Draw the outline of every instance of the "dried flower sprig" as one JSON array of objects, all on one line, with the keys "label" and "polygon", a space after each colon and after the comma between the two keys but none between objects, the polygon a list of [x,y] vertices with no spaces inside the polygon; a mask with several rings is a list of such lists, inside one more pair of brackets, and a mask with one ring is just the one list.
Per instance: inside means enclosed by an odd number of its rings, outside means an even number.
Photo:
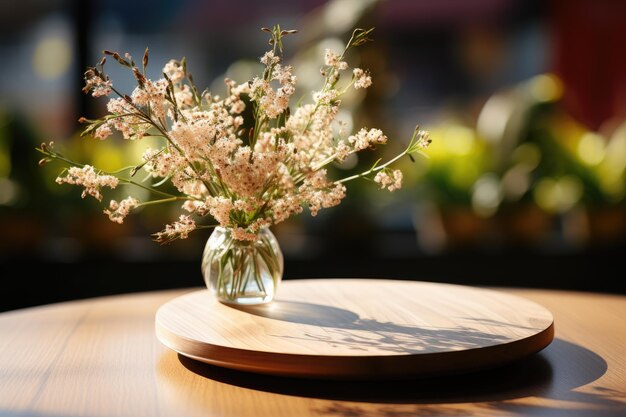
[{"label": "dried flower sprig", "polygon": [[[101,201],[103,187],[114,188],[120,183],[131,184],[151,191],[158,199],[141,202],[131,196],[119,202],[113,200],[103,212],[118,224],[135,208],[147,205],[183,201],[182,208],[187,213],[155,235],[156,241],[165,242],[186,237],[195,229],[214,226],[197,224],[196,219],[211,216],[219,226],[230,228],[236,240],[254,240],[260,229],[283,221],[307,207],[314,216],[321,209],[338,205],[347,193],[344,183],[359,178],[368,178],[391,191],[401,188],[402,173],[389,167],[404,156],[423,152],[430,142],[427,132],[416,129],[410,142],[403,152],[383,164],[379,159],[369,170],[336,181],[328,178],[326,167],[333,162],[341,163],[351,154],[386,144],[388,139],[381,130],[364,128],[352,135],[334,135],[332,126],[336,121],[342,97],[350,88],[363,89],[372,85],[370,73],[360,68],[350,68],[345,59],[346,51],[370,41],[371,30],[355,29],[341,54],[326,49],[321,71],[324,81],[322,89],[312,93],[311,102],[299,105],[292,113],[290,104],[298,82],[291,66],[282,63],[283,38],[297,31],[281,29],[278,25],[269,30],[271,49],[259,59],[265,67],[262,75],[240,84],[226,78],[227,95],[222,98],[197,88],[184,60],[171,60],[163,67],[162,78],[154,81],[145,76],[150,54],[146,48],[139,68],[131,56],[108,51],[99,63],[85,72],[85,90],[95,97],[114,96],[107,103],[108,114],[98,119],[80,119],[86,126],[82,134],[104,140],[117,130],[125,140],[138,140],[148,137],[161,137],[164,145],[146,151],[139,164],[114,172],[107,172],[72,161],[55,150],[52,144],[43,145],[38,149],[44,156],[40,164],[59,159],[70,166],[59,175],[57,182],[84,186],[83,197],[90,195]],[[116,89],[104,69],[107,55],[131,72],[137,85],[130,95]],[[139,182],[131,179],[142,169],[155,183]],[[179,193],[170,194],[158,188],[169,181]],[[250,105],[254,120],[244,120],[244,110]],[[340,87],[340,80],[347,72],[352,77]]]}]

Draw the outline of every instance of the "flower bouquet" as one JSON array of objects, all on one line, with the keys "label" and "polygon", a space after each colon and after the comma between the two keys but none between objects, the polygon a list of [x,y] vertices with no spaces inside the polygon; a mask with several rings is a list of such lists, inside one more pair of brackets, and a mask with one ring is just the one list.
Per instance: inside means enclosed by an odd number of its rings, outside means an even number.
[{"label": "flower bouquet", "polygon": [[[422,152],[430,142],[427,132],[416,128],[405,149],[398,155],[386,161],[379,160],[364,172],[337,179],[330,179],[326,168],[331,164],[341,164],[349,155],[386,144],[387,138],[381,130],[363,128],[351,135],[336,117],[340,108],[342,95],[352,88],[365,89],[373,83],[368,71],[350,67],[344,59],[347,51],[368,41],[372,30],[355,29],[342,53],[326,50],[321,72],[324,82],[322,89],[300,99],[297,104],[292,103],[297,82],[291,67],[282,61],[283,37],[296,32],[276,26],[269,30],[271,49],[262,56],[263,74],[241,83],[226,78],[227,93],[223,98],[198,89],[184,59],[169,61],[163,69],[161,79],[154,81],[145,76],[149,57],[147,48],[139,67],[130,55],[107,51],[97,66],[86,69],[84,90],[96,97],[114,96],[107,103],[108,114],[98,119],[80,119],[86,126],[82,134],[104,140],[117,130],[126,140],[151,140],[159,146],[147,149],[139,163],[115,172],[108,172],[70,160],[57,150],[52,142],[37,149],[44,155],[40,165],[58,159],[68,165],[56,179],[57,183],[83,186],[82,198],[88,195],[102,201],[104,189],[130,184],[150,191],[153,199],[141,202],[131,195],[120,201],[111,200],[103,212],[114,222],[121,223],[133,209],[154,204],[179,203],[183,212],[178,219],[154,235],[155,241],[164,243],[185,238],[195,229],[215,228],[205,247],[201,268],[208,287],[222,302],[255,304],[271,301],[282,277],[283,259],[279,246],[269,227],[303,211],[305,206],[314,217],[320,209],[338,205],[346,195],[346,182],[361,178],[375,181],[379,187],[392,191],[401,187],[403,173],[390,167],[401,158]],[[108,56],[127,68],[137,82],[136,88],[129,94],[117,90],[103,69]],[[165,191],[163,185],[169,182],[177,192]],[[136,179],[140,170],[145,172],[145,179]]]}]

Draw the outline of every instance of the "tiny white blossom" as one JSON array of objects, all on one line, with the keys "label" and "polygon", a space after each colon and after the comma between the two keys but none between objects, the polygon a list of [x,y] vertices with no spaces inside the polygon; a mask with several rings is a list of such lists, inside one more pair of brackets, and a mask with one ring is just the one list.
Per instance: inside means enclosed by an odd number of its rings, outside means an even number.
[{"label": "tiny white blossom", "polygon": [[165,73],[174,84],[181,82],[185,76],[181,63],[175,60],[170,60],[163,68],[162,72]]},{"label": "tiny white blossom", "polygon": [[129,214],[131,210],[139,205],[139,201],[134,198],[129,196],[125,199],[119,202],[112,200],[110,202],[109,209],[105,209],[104,213],[108,215],[110,220],[117,223],[122,224],[125,218]]},{"label": "tiny white blossom", "polygon": [[325,58],[324,56],[325,61],[325,65],[330,66],[335,66],[339,63],[339,59],[338,55],[331,51],[330,49],[326,49],[325,52]]},{"label": "tiny white blossom", "polygon": [[257,239],[257,233],[255,232],[250,232],[245,229],[246,228],[239,227],[235,227],[231,229],[231,234],[234,239],[244,241],[253,241]]},{"label": "tiny white blossom", "polygon": [[104,140],[112,134],[112,131],[110,126],[108,123],[104,123],[96,129],[93,136],[98,139]]},{"label": "tiny white blossom", "polygon": [[321,105],[329,105],[335,100],[338,95],[338,91],[333,89],[334,90],[324,91],[320,91],[314,92],[312,97],[313,97],[314,102]]},{"label": "tiny white blossom", "polygon": [[109,80],[105,80],[99,75],[94,72],[94,69],[88,69],[85,74],[85,85],[83,89],[84,92],[88,92],[91,91],[93,97],[100,97],[109,95],[112,91],[112,82]]},{"label": "tiny white blossom", "polygon": [[186,215],[180,215],[179,220],[171,224],[166,225],[166,228],[162,231],[155,234],[155,240],[158,242],[166,242],[177,239],[186,239],[191,232],[196,229],[196,223],[190,216]]},{"label": "tiny white blossom", "polygon": [[354,86],[355,89],[362,89],[367,88],[372,85],[372,81],[371,76],[360,68],[356,68],[352,71],[355,79]]},{"label": "tiny white blossom", "polygon": [[175,97],[178,107],[192,106],[194,97],[189,86],[185,84],[182,88],[175,92]]},{"label": "tiny white blossom", "polygon": [[356,135],[352,135],[348,137],[348,142],[353,145],[355,151],[359,151],[373,146],[379,144],[384,144],[387,142],[387,138],[380,129],[372,129],[368,130],[363,127]]},{"label": "tiny white blossom", "polygon": [[116,177],[109,175],[100,175],[96,173],[94,167],[87,165],[81,168],[77,167],[72,167],[68,169],[66,175],[57,177],[56,181],[59,185],[64,183],[83,186],[85,189],[82,193],[82,199],[87,195],[90,195],[100,201],[102,200],[102,195],[100,191],[101,187],[108,187],[112,189],[116,188],[119,182],[119,181]]},{"label": "tiny white blossom", "polygon": [[344,61],[340,61],[340,57],[329,49],[325,49],[325,65],[336,68],[340,70],[344,70],[348,68],[348,64]]},{"label": "tiny white blossom", "polygon": [[401,188],[402,184],[403,175],[400,170],[394,170],[390,172],[383,170],[378,172],[374,179],[375,182],[381,184],[381,189],[386,188],[390,191],[393,191]]},{"label": "tiny white blossom", "polygon": [[265,65],[268,66],[275,64],[279,62],[280,62],[280,58],[276,56],[275,55],[273,51],[268,51],[261,57],[260,62]]},{"label": "tiny white blossom", "polygon": [[430,137],[430,133],[427,131],[420,130],[417,135],[417,146],[421,149],[427,149],[430,145],[432,141]]}]

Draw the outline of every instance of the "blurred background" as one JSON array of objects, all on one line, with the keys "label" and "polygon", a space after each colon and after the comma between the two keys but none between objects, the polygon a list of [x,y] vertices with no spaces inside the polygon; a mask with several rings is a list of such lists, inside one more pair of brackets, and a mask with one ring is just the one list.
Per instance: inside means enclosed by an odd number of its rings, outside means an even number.
[{"label": "blurred background", "polygon": [[[152,79],[169,59],[186,57],[197,84],[219,92],[225,75],[242,82],[259,71],[257,60],[267,48],[267,36],[258,29],[278,23],[300,33],[285,39],[286,56],[296,68],[301,94],[320,83],[319,68],[325,47],[338,50],[355,27],[375,27],[374,40],[349,56],[349,64],[370,69],[375,83],[366,93],[347,95],[342,106],[350,125],[382,128],[393,141],[384,151],[391,157],[406,145],[416,122],[431,132],[433,143],[428,158],[401,162],[406,175],[403,189],[390,194],[365,181],[350,183],[345,202],[312,218],[306,212],[274,228],[286,258],[285,279],[320,277],[365,277],[421,280],[475,285],[514,286],[625,293],[626,201],[626,2],[609,0],[381,0],[231,1],[165,0],[160,2],[108,0],[0,0],[0,52],[4,69],[0,74],[0,268],[3,288],[0,292],[0,310],[115,293],[203,285],[199,260],[209,232],[198,231],[188,239],[160,247],[149,236],[176,217],[177,207],[150,208],[129,217],[122,226],[109,222],[96,200],[80,198],[80,189],[53,183],[62,166],[52,163],[40,168],[34,147],[51,139],[71,157],[111,171],[134,162],[150,143],[79,138],[79,116],[100,117],[106,102],[81,94],[83,68],[98,61],[104,48],[139,56],[149,46]],[[108,69],[115,84],[126,92],[134,86],[131,76],[111,64]],[[368,167],[374,160],[367,155],[343,167],[354,171]],[[129,194],[123,189],[104,198]]]}]

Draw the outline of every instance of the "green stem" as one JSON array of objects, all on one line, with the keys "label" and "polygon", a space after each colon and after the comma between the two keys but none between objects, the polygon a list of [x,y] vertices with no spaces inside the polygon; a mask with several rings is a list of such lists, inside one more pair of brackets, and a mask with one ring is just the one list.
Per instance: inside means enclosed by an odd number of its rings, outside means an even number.
[{"label": "green stem", "polygon": [[[163,196],[171,198],[179,198],[172,194],[165,192],[159,190],[152,187],[149,187],[127,178],[119,177],[115,174],[118,172],[121,172],[129,168],[125,168],[115,171],[111,172],[95,168],[99,172],[108,175],[115,176],[118,180],[124,183],[131,184],[138,187]],[[77,162],[71,160],[55,152],[49,152],[38,149],[38,151],[47,156],[51,158],[63,161],[69,165],[77,167],[82,168],[86,166],[86,164],[81,164]],[[193,197],[185,198],[183,199],[188,199]]]},{"label": "green stem", "polygon": [[160,204],[165,203],[177,201],[186,201],[189,199],[185,197],[178,197],[174,196],[174,197],[157,200],[153,200],[142,202],[138,205],[138,207],[150,205]]},{"label": "green stem", "polygon": [[398,160],[402,157],[408,154],[409,149],[407,149],[389,161],[382,165],[377,166],[370,169],[359,174],[354,175],[340,180],[335,181],[336,184],[340,184],[346,182],[366,176],[374,172],[380,171]]},{"label": "green stem", "polygon": [[[138,187],[155,193],[164,196],[171,198],[178,198],[180,198],[176,196],[172,194],[155,189],[151,187],[145,186],[139,183],[129,179],[117,177],[122,182],[133,185]],[[192,197],[185,198],[179,197],[184,200],[191,199],[193,199],[200,200]]]},{"label": "green stem", "polygon": [[196,225],[196,230],[203,229],[211,229],[221,226],[218,224],[214,224],[216,225]]},{"label": "green stem", "polygon": [[256,283],[259,290],[265,297],[267,294],[265,287],[263,283],[260,269],[258,264],[258,260],[256,254],[253,253],[253,263],[255,279]]}]

